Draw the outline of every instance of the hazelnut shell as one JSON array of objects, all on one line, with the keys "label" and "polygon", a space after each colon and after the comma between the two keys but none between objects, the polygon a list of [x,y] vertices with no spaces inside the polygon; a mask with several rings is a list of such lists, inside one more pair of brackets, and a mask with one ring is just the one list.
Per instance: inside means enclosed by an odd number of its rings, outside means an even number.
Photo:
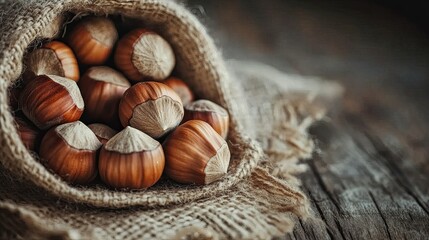
[{"label": "hazelnut shell", "polygon": [[136,82],[148,80],[162,81],[170,75],[175,65],[175,56],[170,44],[159,35],[149,30],[140,28],[130,32],[120,39],[117,45],[114,56],[115,64],[131,81]]},{"label": "hazelnut shell", "polygon": [[28,83],[24,88],[20,98],[20,105],[24,114],[40,129],[46,129],[59,124],[76,121],[81,117],[84,107],[84,103],[76,82],[70,79],[52,75],[41,75]]},{"label": "hazelnut shell", "polygon": [[117,131],[104,124],[96,123],[88,125],[88,126],[94,133],[102,144],[105,144],[109,140],[115,135],[118,133]]},{"label": "hazelnut shell", "polygon": [[114,24],[110,19],[103,17],[88,17],[77,23],[68,36],[68,42],[70,46],[74,51],[79,62],[79,63],[87,65],[101,65],[105,63],[112,51],[114,45],[118,37],[118,33]]},{"label": "hazelnut shell", "polygon": [[185,112],[183,122],[190,120],[201,120],[206,122],[211,125],[214,130],[224,138],[226,138],[228,133],[229,123],[229,114],[225,109],[218,105],[208,100],[197,100],[185,106]]},{"label": "hazelnut shell", "polygon": [[57,126],[49,130],[43,138],[40,148],[40,156],[46,165],[61,177],[68,182],[83,184],[88,183],[94,179],[97,174],[97,156],[98,150],[101,146],[101,143],[94,134],[86,125],[79,121],[76,122],[68,123]]},{"label": "hazelnut shell", "polygon": [[194,100],[194,95],[193,93],[186,83],[180,79],[175,77],[171,77],[162,82],[171,88],[178,94],[182,101],[182,104],[185,106]]},{"label": "hazelnut shell", "polygon": [[80,76],[78,63],[74,54],[71,48],[65,44],[59,41],[53,41],[43,45],[42,47],[31,52],[26,58],[26,71],[24,74],[24,78],[26,82],[31,81],[35,77],[41,75],[55,75],[71,79],[77,82]]},{"label": "hazelnut shell", "polygon": [[119,115],[121,123],[125,127],[129,125],[140,130],[154,138],[160,138],[172,130],[179,125],[183,117],[184,112],[182,103],[180,97],[169,87],[164,84],[157,82],[142,82],[134,85],[125,92],[119,106]]},{"label": "hazelnut shell", "polygon": [[102,122],[111,125],[115,127],[120,125],[118,114],[119,103],[125,91],[131,86],[127,79],[122,74],[111,68],[104,66],[90,67],[82,77],[78,84],[85,104],[85,108],[84,117],[90,122]]},{"label": "hazelnut shell", "polygon": [[209,184],[222,178],[227,172],[230,160],[230,152],[227,143],[220,135],[216,133],[210,125],[205,122],[198,120],[190,120],[174,130],[163,144],[166,160],[166,164],[165,171],[168,176],[175,181],[186,184],[195,184],[200,185]]},{"label": "hazelnut shell", "polygon": [[131,127],[127,127],[110,139],[101,149],[99,160],[99,170],[101,179],[106,183],[114,188],[137,189],[147,188],[155,184],[161,177],[165,164],[165,159],[162,145],[151,137],[136,129]]},{"label": "hazelnut shell", "polygon": [[27,148],[28,149],[33,151],[37,150],[43,135],[43,132],[40,130],[33,124],[28,120],[22,117],[15,117],[15,120],[17,124],[17,129],[21,139],[23,143]]}]

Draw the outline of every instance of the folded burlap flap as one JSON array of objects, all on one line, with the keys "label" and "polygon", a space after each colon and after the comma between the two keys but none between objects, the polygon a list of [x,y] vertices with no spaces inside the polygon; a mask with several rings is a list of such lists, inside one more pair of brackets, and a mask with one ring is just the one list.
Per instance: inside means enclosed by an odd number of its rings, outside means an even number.
[{"label": "folded burlap flap", "polygon": [[[323,118],[327,104],[340,95],[341,89],[337,84],[325,82],[318,79],[284,74],[268,66],[249,62],[231,61],[225,64],[213,42],[197,19],[177,3],[152,0],[142,1],[91,1],[87,0],[67,1],[48,1],[14,2],[3,8],[0,17],[2,35],[0,39],[0,151],[0,238],[19,237],[27,238],[92,239],[139,239],[144,238],[165,239],[186,237],[214,239],[219,238],[264,239],[290,232],[293,225],[292,216],[306,217],[309,211],[306,197],[299,189],[296,174],[306,169],[298,164],[299,159],[309,158],[314,149],[314,144],[306,129],[315,121]],[[22,67],[22,58],[30,43],[37,38],[51,37],[57,34],[62,24],[63,12],[103,14],[120,14],[133,18],[145,20],[151,25],[156,27],[172,45],[178,55],[178,71],[199,95],[217,102],[228,109],[232,117],[231,135],[228,139],[233,157],[228,176],[223,180],[205,187],[182,187],[169,182],[162,183],[147,191],[139,192],[117,192],[102,188],[83,188],[70,186],[44,168],[25,148],[19,140],[7,102],[7,89],[19,77]],[[110,210],[105,207],[122,209]]]}]

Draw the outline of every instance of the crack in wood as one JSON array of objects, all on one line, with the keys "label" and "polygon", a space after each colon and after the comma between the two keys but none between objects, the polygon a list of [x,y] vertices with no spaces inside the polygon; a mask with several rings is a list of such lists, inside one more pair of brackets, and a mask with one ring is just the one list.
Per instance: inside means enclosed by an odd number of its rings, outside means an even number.
[{"label": "crack in wood", "polygon": [[319,172],[316,168],[313,162],[309,162],[310,169],[311,169],[318,182],[324,193],[325,193],[336,208],[338,212],[341,212],[340,208],[336,200],[332,194],[328,189],[323,180]]},{"label": "crack in wood", "polygon": [[388,235],[389,239],[392,239],[386,219],[384,216],[371,191],[368,191],[368,193],[375,205],[377,210],[379,213],[382,219],[386,229],[385,229]]},{"label": "crack in wood", "polygon": [[[330,228],[328,224],[327,226],[327,219],[320,206],[319,207],[319,202],[314,199],[311,193],[310,192],[309,196],[321,217],[325,224],[325,228],[330,239],[335,239],[331,229]],[[317,239],[316,237],[315,239]]]},{"label": "crack in wood", "polygon": [[381,141],[377,141],[374,137],[367,135],[368,139],[373,142],[373,143],[380,151],[379,153],[385,160],[386,165],[390,168],[393,173],[395,173],[391,175],[395,176],[396,181],[403,189],[406,192],[412,197],[413,197],[416,202],[429,217],[429,212],[427,208],[422,202],[418,196],[412,190],[413,186],[407,179],[407,178],[401,170],[395,163],[396,161],[400,161],[400,159],[383,144],[382,145]]}]

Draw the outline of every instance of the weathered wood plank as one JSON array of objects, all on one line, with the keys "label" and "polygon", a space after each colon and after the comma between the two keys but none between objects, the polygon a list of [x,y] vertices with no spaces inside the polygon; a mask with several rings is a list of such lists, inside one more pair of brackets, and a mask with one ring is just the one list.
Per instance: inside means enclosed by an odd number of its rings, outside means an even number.
[{"label": "weathered wood plank", "polygon": [[[371,116],[361,111],[350,114],[346,109],[340,117],[328,123],[316,127],[312,130],[320,139],[323,153],[310,163],[311,171],[306,173],[302,176],[304,186],[312,200],[314,209],[318,210],[319,215],[325,222],[332,235],[335,239],[351,239],[355,238],[370,239],[388,238],[393,239],[426,239],[429,235],[429,216],[427,210],[428,205],[427,196],[427,185],[429,178],[427,171],[417,167],[415,163],[421,161],[415,151],[408,149],[407,143],[402,142],[392,147],[385,147],[380,139],[389,140],[403,138],[403,134],[397,136],[391,128],[390,121],[401,117],[402,112],[397,112],[395,118],[380,119],[389,131],[382,132],[380,125],[374,129],[375,120],[368,120]],[[370,108],[374,101],[366,102],[364,98],[354,99],[366,109]],[[386,108],[394,107],[393,111],[400,105],[393,102],[376,102]],[[426,125],[404,125],[407,129],[420,127],[422,132],[427,131]],[[400,152],[411,155],[407,158],[395,156],[395,152]],[[417,124],[417,116],[411,116]],[[338,236],[337,229],[342,233]],[[427,158],[427,154],[420,157]]]},{"label": "weathered wood plank", "polygon": [[319,219],[311,219],[304,222],[298,219],[293,233],[286,235],[285,239],[429,239],[429,125],[429,97],[427,93],[429,86],[429,36],[406,19],[394,12],[372,3],[335,1],[284,1],[280,0],[264,1],[251,0],[215,1],[204,1],[192,0],[187,4],[201,10],[200,18],[208,25],[227,57],[255,59],[273,65],[284,71],[320,76],[344,82],[348,90],[341,109],[330,121],[318,124],[312,130],[321,150],[308,164],[309,170],[301,176],[303,187],[311,200],[313,210]]}]

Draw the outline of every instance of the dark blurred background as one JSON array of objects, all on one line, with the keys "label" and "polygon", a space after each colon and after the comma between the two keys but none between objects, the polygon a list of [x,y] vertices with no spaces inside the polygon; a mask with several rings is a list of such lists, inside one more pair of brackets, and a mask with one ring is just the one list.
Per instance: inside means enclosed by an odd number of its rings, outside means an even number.
[{"label": "dark blurred background", "polygon": [[425,94],[429,89],[429,13],[428,1],[403,1],[399,0],[387,1],[382,0],[364,1],[269,0],[265,1],[257,0],[190,0],[185,2],[206,26],[227,58],[251,59],[270,64],[284,71],[308,75],[315,75],[342,82],[351,89],[366,91],[371,88],[374,92],[393,90],[395,95],[399,94],[410,97],[412,101],[423,103],[429,100]]},{"label": "dark blurred background", "polygon": [[400,0],[376,0],[372,2],[386,8],[391,9],[399,14],[404,16],[427,31],[429,30],[429,1],[425,0],[412,0],[408,1]]}]

